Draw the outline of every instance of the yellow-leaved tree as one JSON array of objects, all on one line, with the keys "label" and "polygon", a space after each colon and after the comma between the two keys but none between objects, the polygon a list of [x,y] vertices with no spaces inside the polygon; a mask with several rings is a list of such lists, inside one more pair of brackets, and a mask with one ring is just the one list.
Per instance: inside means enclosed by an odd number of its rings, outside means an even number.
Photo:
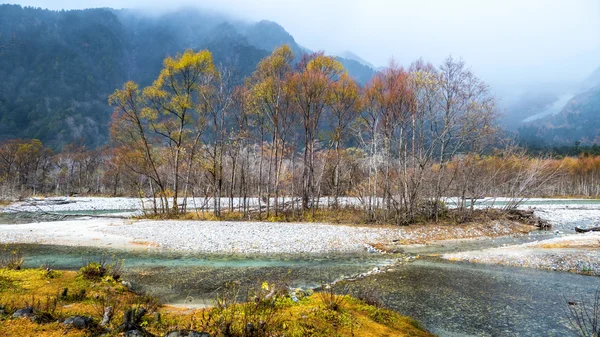
[{"label": "yellow-leaved tree", "polygon": [[[211,53],[206,50],[196,52],[189,50],[174,58],[168,56],[164,61],[163,68],[157,79],[140,94],[137,84],[129,82],[110,96],[109,102],[115,109],[111,131],[111,139],[123,148],[129,158],[131,168],[150,179],[158,187],[158,191],[152,188],[154,198],[159,197],[161,205],[153,210],[176,213],[185,210],[180,207],[178,199],[181,195],[182,187],[182,178],[189,176],[190,167],[198,148],[205,123],[205,116],[208,103],[205,99],[210,96],[219,81],[219,75],[214,66]],[[168,168],[166,173],[160,170],[161,165]],[[187,172],[182,172],[182,168],[187,168]],[[168,198],[172,200],[170,206]]]}]

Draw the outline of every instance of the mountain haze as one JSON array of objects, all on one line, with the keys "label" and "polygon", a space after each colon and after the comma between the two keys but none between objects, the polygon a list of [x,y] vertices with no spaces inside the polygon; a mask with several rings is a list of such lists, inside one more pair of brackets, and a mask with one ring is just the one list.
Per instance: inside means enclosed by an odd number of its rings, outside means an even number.
[{"label": "mountain haze", "polygon": [[[518,133],[519,137],[524,144],[535,147],[559,146],[572,145],[576,142],[586,145],[600,144],[600,67],[582,82],[569,88],[565,88],[536,96],[531,94],[525,96],[520,102],[520,106],[515,105],[511,116],[520,116],[521,121],[512,120],[519,128]],[[520,111],[525,113],[519,114]]]}]

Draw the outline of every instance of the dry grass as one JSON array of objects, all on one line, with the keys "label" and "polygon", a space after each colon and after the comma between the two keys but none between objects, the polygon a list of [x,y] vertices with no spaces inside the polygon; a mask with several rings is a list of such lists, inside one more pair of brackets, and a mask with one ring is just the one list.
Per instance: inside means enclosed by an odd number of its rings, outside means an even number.
[{"label": "dry grass", "polygon": [[586,241],[570,241],[566,240],[552,243],[541,243],[535,247],[550,249],[600,249],[600,240],[595,241],[597,242],[592,242],[588,240]]},{"label": "dry grass", "polygon": [[[243,212],[223,210],[218,217],[212,211],[194,211],[181,214],[160,214],[154,215],[150,214],[139,217],[141,219],[152,219],[161,220],[166,219],[212,221],[254,221],[277,222],[308,222],[365,226],[369,225],[390,226],[397,227],[398,224],[391,219],[385,220],[381,213],[376,216],[377,220],[368,219],[363,209],[352,207],[337,208],[339,209],[327,208],[323,208],[316,210],[301,210],[280,212],[276,216],[272,210],[268,215],[264,210],[262,213],[254,212],[245,215]],[[416,217],[411,223],[404,223],[409,226],[420,225],[429,225],[442,226],[449,225],[454,226],[463,224],[487,222],[495,220],[507,219],[507,213],[503,211],[494,209],[482,210],[473,210],[466,219],[463,214],[459,214],[457,210],[452,209],[444,211],[444,215],[437,222],[420,217]]]},{"label": "dry grass", "polygon": [[149,247],[159,247],[160,245],[159,243],[151,241],[135,240],[131,241],[129,241],[130,244],[142,246]]}]

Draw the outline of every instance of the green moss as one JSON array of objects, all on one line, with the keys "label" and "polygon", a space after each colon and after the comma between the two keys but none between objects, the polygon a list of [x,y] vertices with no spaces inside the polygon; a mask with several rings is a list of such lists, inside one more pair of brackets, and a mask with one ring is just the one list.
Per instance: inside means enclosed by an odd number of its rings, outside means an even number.
[{"label": "green moss", "polygon": [[[190,329],[208,332],[215,336],[221,336],[228,330],[229,335],[243,337],[247,322],[259,328],[255,336],[311,336],[320,337],[343,336],[432,336],[411,319],[388,310],[374,307],[356,299],[346,296],[340,298],[330,293],[324,297],[317,294],[305,297],[295,303],[279,289],[267,284],[254,292],[257,300],[238,304],[231,296],[227,305],[191,311],[159,305],[151,296],[135,294],[109,276],[89,280],[71,271],[50,272],[38,269],[16,270],[0,269],[0,303],[8,312],[4,319],[0,319],[0,330],[7,336],[21,336],[34,334],[38,336],[85,336],[92,332],[66,328],[57,322],[73,315],[89,316],[99,323],[106,305],[118,308],[108,328],[114,336],[118,335],[118,327],[123,320],[124,311],[131,308],[147,308],[147,313],[136,322],[139,326],[156,335],[161,335],[173,329]],[[13,310],[33,305],[39,318],[36,322],[26,319],[13,319],[9,317]],[[330,301],[339,303],[335,310],[331,309]],[[227,299],[227,293],[221,299]]]}]

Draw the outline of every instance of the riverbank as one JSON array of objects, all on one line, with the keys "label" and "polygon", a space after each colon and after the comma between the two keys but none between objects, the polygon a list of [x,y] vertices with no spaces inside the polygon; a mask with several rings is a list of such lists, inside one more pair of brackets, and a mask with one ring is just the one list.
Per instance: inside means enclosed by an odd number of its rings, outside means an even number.
[{"label": "riverbank", "polygon": [[441,255],[444,259],[490,264],[498,264],[519,267],[525,267],[557,271],[572,272],[587,275],[600,276],[600,233],[596,232],[568,235],[546,240],[522,244],[476,251],[461,252]]},{"label": "riverbank", "polygon": [[492,237],[528,232],[536,229],[536,227],[509,220],[495,220],[488,223],[471,223],[458,225],[442,224],[399,227],[385,226],[351,226],[316,223],[252,222],[163,220],[133,220],[102,218],[95,218],[11,225],[0,225],[0,243],[24,243],[128,249],[148,249],[200,253],[231,254],[302,254],[347,253],[380,250],[394,250],[405,244],[423,244],[440,240],[473,238],[485,236]]},{"label": "riverbank", "polygon": [[[263,283],[253,293],[254,300],[250,302],[238,302],[233,296],[235,288],[221,294],[224,306],[194,310],[185,310],[161,305],[150,296],[134,294],[116,276],[90,273],[90,269],[97,270],[89,265],[78,272],[35,269],[18,270],[0,269],[0,330],[3,336],[78,336],[103,335],[115,336],[123,333],[128,336],[191,336],[188,331],[196,331],[195,336],[243,335],[330,336],[338,335],[381,336],[434,336],[424,330],[412,319],[348,296],[338,296],[328,292],[311,294],[291,293],[275,284]],[[178,331],[187,331],[187,334],[174,334]],[[249,328],[255,332],[248,334]]]}]

